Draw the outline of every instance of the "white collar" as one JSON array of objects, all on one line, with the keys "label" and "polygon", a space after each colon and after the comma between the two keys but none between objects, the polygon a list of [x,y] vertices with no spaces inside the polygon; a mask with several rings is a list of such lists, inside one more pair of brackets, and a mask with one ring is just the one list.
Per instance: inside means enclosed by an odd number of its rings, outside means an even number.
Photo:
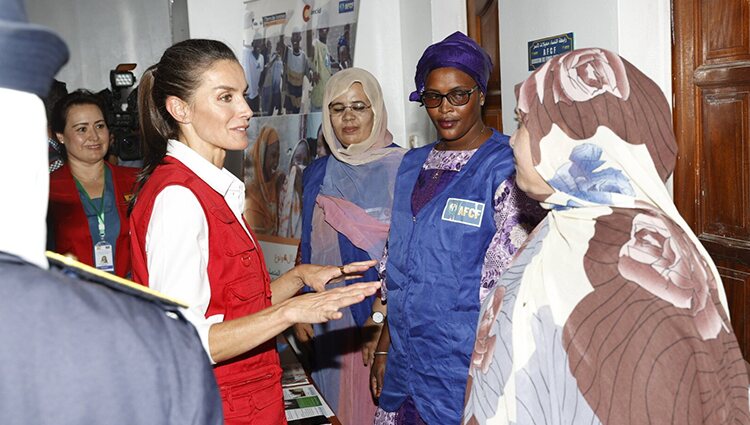
[{"label": "white collar", "polygon": [[167,155],[171,156],[180,161],[213,189],[221,195],[225,196],[232,186],[237,184],[242,185],[242,182],[230,172],[224,168],[220,169],[183,143],[173,139],[169,139],[167,149]]}]

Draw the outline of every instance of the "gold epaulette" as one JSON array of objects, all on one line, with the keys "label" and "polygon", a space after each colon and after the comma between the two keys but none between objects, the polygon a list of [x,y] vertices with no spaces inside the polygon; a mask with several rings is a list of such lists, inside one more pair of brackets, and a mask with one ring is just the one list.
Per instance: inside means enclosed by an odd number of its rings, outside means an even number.
[{"label": "gold epaulette", "polygon": [[167,307],[179,307],[188,308],[187,304],[179,300],[164,295],[157,291],[129,280],[84,264],[74,259],[51,251],[47,251],[46,255],[51,265],[74,272],[76,276],[84,280],[109,287],[111,289],[144,299],[151,301],[155,301]]}]

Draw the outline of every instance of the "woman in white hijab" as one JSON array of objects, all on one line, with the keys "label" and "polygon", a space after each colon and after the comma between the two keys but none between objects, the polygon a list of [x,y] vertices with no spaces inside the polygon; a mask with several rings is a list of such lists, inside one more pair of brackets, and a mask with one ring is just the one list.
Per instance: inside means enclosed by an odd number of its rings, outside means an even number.
[{"label": "woman in white hijab", "polygon": [[[323,106],[323,134],[332,154],[314,161],[305,171],[303,184],[302,237],[300,251],[302,263],[331,262],[335,264],[381,258],[389,228],[395,178],[404,150],[392,143],[393,138],[387,127],[387,114],[380,85],[369,72],[358,68],[349,68],[335,74],[327,83]],[[380,328],[370,316],[374,302],[376,310],[383,308],[379,300],[372,297],[345,310],[344,318],[337,323],[315,327],[300,325],[295,329],[298,341],[314,345],[313,378],[325,397],[343,423],[360,424],[371,422],[375,409],[369,390],[369,370]],[[376,270],[372,267],[362,277],[366,281],[379,279]]]}]

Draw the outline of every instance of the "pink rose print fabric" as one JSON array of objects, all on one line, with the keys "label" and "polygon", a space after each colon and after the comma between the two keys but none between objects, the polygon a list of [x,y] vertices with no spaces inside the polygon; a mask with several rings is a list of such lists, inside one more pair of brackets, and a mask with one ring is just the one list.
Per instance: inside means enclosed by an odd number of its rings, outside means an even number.
[{"label": "pink rose print fabric", "polygon": [[506,289],[502,287],[493,293],[493,298],[488,309],[483,312],[479,323],[474,351],[472,355],[470,367],[473,369],[478,369],[487,374],[489,366],[495,347],[495,342],[496,336],[491,333],[493,324],[502,304],[502,300]]},{"label": "pink rose print fabric", "polygon": [[623,278],[639,283],[641,287],[678,308],[688,309],[695,320],[695,325],[703,339],[715,338],[722,328],[723,323],[718,311],[711,299],[711,292],[715,292],[717,288],[716,282],[705,261],[677,225],[667,218],[658,214],[643,213],[633,217],[629,239],[620,250],[618,269]]},{"label": "pink rose print fabric", "polygon": [[675,207],[664,183],[673,171],[676,151],[669,106],[659,87],[627,61],[607,50],[591,48],[578,50],[555,57],[525,80],[517,91],[521,125],[528,129],[535,170],[555,191],[541,204],[550,211],[518,250],[506,271],[495,281],[482,305],[464,402],[463,424],[602,424],[609,425],[654,424],[750,424],[749,383],[744,360],[730,322],[724,287],[715,265]]},{"label": "pink rose print fabric", "polygon": [[672,123],[669,104],[658,86],[631,64],[613,53],[602,49],[591,48],[578,50],[553,58],[524,82],[518,92],[518,107],[522,122],[529,131],[535,164],[541,162],[540,140],[549,133],[553,124],[557,126],[571,139],[581,140],[593,137],[601,126],[606,126],[624,141],[636,145],[645,144],[661,179],[665,181],[674,169],[677,148],[672,131]]},{"label": "pink rose print fabric", "polygon": [[715,424],[748,423],[748,380],[743,359],[718,295],[717,284],[705,262],[680,228],[670,218],[655,210],[635,209],[615,209],[612,214],[600,217],[595,226],[596,230],[584,259],[584,266],[594,290],[577,305],[564,326],[563,343],[569,358],[569,367],[584,397],[602,422],[608,424]]}]

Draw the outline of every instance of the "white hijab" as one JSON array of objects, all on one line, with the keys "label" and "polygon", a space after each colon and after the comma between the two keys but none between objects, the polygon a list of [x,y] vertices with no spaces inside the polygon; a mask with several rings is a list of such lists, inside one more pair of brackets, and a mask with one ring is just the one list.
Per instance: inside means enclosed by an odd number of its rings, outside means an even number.
[{"label": "white hijab", "polygon": [[[324,97],[322,122],[325,139],[333,155],[340,161],[353,165],[359,165],[371,162],[394,151],[386,148],[392,143],[393,137],[387,128],[387,114],[380,85],[373,75],[364,69],[356,68],[349,68],[338,72],[327,81]],[[366,95],[371,103],[374,116],[373,128],[369,137],[363,142],[344,147],[336,137],[331,122],[328,106],[333,100],[347,91],[356,82],[361,84]]]}]

